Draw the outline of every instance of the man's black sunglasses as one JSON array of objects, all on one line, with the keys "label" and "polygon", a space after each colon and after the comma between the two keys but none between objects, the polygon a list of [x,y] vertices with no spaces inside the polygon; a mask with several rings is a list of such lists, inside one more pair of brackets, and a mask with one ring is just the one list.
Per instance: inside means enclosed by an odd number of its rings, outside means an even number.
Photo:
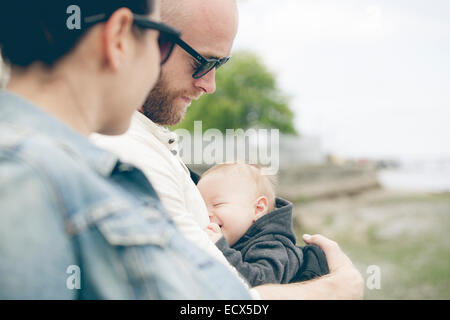
[{"label": "man's black sunglasses", "polygon": [[194,79],[198,79],[202,77],[208,73],[214,68],[218,68],[227,62],[228,62],[231,57],[229,56],[220,59],[212,58],[209,59],[204,57],[179,37],[175,40],[177,45],[178,45],[188,53],[195,59],[199,62],[199,66],[196,69],[192,76]]},{"label": "man's black sunglasses", "polygon": [[[151,29],[159,31],[158,43],[159,45],[161,59],[160,62],[162,66],[169,58],[178,39],[180,39],[181,33],[173,28],[163,23],[152,21],[143,15],[133,14],[133,23],[137,26],[142,28]],[[109,16],[104,13],[95,15],[89,16],[84,19],[84,23],[88,26],[92,25],[96,23],[107,21]]]}]

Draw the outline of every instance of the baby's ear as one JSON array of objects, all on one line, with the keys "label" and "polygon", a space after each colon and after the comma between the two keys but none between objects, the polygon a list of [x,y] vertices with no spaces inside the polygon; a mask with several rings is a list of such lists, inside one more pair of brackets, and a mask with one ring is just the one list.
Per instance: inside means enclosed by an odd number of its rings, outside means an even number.
[{"label": "baby's ear", "polygon": [[261,196],[256,200],[255,204],[254,215],[254,222],[268,212],[268,200],[266,196]]}]

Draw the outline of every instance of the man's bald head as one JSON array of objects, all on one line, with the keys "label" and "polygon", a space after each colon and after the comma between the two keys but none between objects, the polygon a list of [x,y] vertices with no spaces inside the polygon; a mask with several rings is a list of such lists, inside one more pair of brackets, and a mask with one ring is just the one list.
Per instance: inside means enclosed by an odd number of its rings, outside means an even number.
[{"label": "man's bald head", "polygon": [[183,14],[185,10],[183,9],[185,4],[185,1],[168,0],[161,0],[161,18],[165,23],[175,27],[176,22],[183,18],[185,15]]},{"label": "man's bald head", "polygon": [[[238,13],[236,0],[161,0],[161,17],[163,22],[181,31],[181,38],[198,52],[206,58],[214,58],[218,59],[230,56],[232,47],[238,26]],[[182,120],[191,101],[197,99],[204,93],[209,94],[215,92],[215,68],[201,78],[194,79],[192,76],[198,66],[198,61],[179,46],[175,46],[172,56],[162,68],[160,79],[149,96],[141,111],[150,119],[156,123],[164,125],[174,125]]]},{"label": "man's bald head", "polygon": [[215,21],[219,21],[226,17],[228,13],[232,13],[237,23],[237,5],[236,0],[161,0],[161,13],[162,21],[174,27],[181,29],[182,25],[187,22],[186,19],[192,18],[198,15],[205,15],[205,14],[211,18],[220,18],[211,20]]},{"label": "man's bald head", "polygon": [[[220,42],[232,44],[236,35],[238,26],[238,13],[236,0],[162,0],[161,5],[161,13],[162,21],[172,26],[181,31],[183,40],[189,43],[194,34],[198,34],[209,43]],[[202,47],[202,43],[194,47]],[[222,47],[217,50],[223,50],[226,48]],[[231,46],[227,50],[231,53]]]}]

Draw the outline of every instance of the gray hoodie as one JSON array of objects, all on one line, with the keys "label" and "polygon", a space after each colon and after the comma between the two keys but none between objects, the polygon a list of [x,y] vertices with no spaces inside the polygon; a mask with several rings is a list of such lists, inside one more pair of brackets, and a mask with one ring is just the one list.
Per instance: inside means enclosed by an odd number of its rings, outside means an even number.
[{"label": "gray hoodie", "polygon": [[292,203],[280,198],[276,198],[276,209],[259,218],[233,246],[229,247],[223,236],[216,244],[218,248],[222,251],[227,259],[248,281],[250,285],[255,286],[267,283],[288,283],[297,278],[297,276],[304,262],[303,250],[295,245],[296,240],[292,225]]}]

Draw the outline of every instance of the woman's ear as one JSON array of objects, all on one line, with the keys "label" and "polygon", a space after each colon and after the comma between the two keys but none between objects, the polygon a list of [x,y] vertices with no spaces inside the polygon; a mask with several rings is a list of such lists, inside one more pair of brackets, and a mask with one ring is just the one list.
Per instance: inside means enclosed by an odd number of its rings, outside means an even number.
[{"label": "woman's ear", "polygon": [[106,21],[102,35],[103,40],[104,54],[106,64],[114,71],[117,71],[125,62],[127,53],[129,55],[130,45],[130,36],[132,36],[133,14],[128,8],[120,8],[113,13],[110,18]]},{"label": "woman's ear", "polygon": [[254,221],[255,221],[268,212],[268,200],[266,196],[261,196],[256,200],[255,204],[254,213]]}]

